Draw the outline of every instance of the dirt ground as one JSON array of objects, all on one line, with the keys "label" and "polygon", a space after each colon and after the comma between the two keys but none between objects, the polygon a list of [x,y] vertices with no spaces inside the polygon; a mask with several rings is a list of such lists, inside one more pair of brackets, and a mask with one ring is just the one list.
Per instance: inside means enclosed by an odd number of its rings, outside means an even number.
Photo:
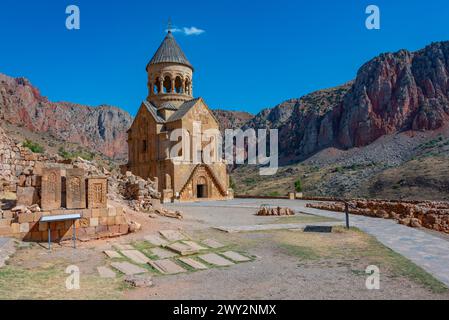
[{"label": "dirt ground", "polygon": [[[183,221],[166,218],[151,219],[145,213],[127,212],[132,219],[142,224],[143,230],[121,238],[79,243],[77,249],[73,249],[70,242],[55,245],[50,253],[44,244],[29,244],[18,249],[5,268],[0,269],[0,299],[202,299],[449,299],[448,289],[424,271],[409,261],[385,247],[370,236],[355,229],[347,230],[337,226],[331,234],[316,234],[285,230],[229,234],[211,228],[217,226],[281,223],[322,222],[324,218],[302,214],[289,218],[270,217],[256,217],[254,208],[211,207],[205,206],[179,206],[185,217]],[[99,266],[107,266],[111,263],[102,251],[111,248],[115,243],[132,244],[137,248],[142,248],[144,236],[164,229],[180,229],[194,240],[200,241],[209,238],[215,239],[226,245],[227,250],[242,252],[251,257],[252,261],[231,266],[168,276],[153,274],[154,287],[136,289],[124,284],[123,276],[118,273],[116,279],[101,279],[95,269]],[[367,276],[364,269],[374,264],[380,268],[380,290],[367,290],[365,284]],[[80,268],[80,290],[67,290],[65,284],[67,276],[66,269],[71,264]]]}]

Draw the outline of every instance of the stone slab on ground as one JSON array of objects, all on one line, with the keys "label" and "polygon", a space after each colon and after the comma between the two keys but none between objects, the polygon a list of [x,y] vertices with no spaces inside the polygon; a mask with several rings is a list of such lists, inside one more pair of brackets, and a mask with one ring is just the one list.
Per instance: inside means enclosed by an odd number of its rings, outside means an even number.
[{"label": "stone slab on ground", "polygon": [[114,247],[118,250],[133,250],[135,249],[132,245],[128,244],[114,244]]},{"label": "stone slab on ground", "polygon": [[165,246],[169,244],[168,241],[167,241],[158,235],[148,235],[144,237],[144,240],[155,246]]},{"label": "stone slab on ground", "polygon": [[320,223],[303,223],[281,224],[264,224],[258,225],[236,226],[227,226],[215,227],[215,229],[229,233],[253,232],[257,231],[280,230],[294,230],[303,229],[307,226],[335,226],[342,225],[342,222],[322,222]]},{"label": "stone slab on ground", "polygon": [[15,242],[13,239],[9,238],[0,238],[0,268],[4,267],[6,263],[7,260],[15,253],[16,249]]},{"label": "stone slab on ground", "polygon": [[198,250],[197,250],[186,244],[181,242],[177,242],[167,246],[167,248],[183,256],[190,255],[198,253]]},{"label": "stone slab on ground", "polygon": [[116,273],[112,270],[110,268],[103,266],[99,266],[101,267],[97,267],[98,272],[101,278],[114,278],[116,277]]},{"label": "stone slab on ground", "polygon": [[134,287],[139,288],[147,288],[152,286],[153,285],[152,281],[152,277],[147,275],[130,275],[125,277],[124,281]]},{"label": "stone slab on ground", "polygon": [[207,250],[207,248],[202,246],[199,244],[193,241],[183,241],[181,242],[187,245],[193,249],[198,251]]},{"label": "stone slab on ground", "polygon": [[171,251],[161,248],[154,248],[150,250],[151,254],[156,256],[160,259],[172,258],[177,256],[179,255]]},{"label": "stone slab on ground", "polygon": [[198,256],[200,259],[210,264],[221,267],[234,265],[234,263],[214,253],[208,253],[210,254],[206,254]]},{"label": "stone slab on ground", "polygon": [[121,253],[128,258],[134,262],[140,264],[147,264],[150,259],[141,252],[137,250],[122,250]]},{"label": "stone slab on ground", "polygon": [[163,260],[151,261],[148,263],[163,274],[174,274],[183,273],[187,271],[179,265],[172,261],[173,260],[165,259],[161,259]]},{"label": "stone slab on ground", "polygon": [[126,275],[131,275],[140,274],[148,272],[147,270],[140,267],[136,265],[132,264],[128,262],[116,262],[111,264],[112,267],[118,270]]},{"label": "stone slab on ground", "polygon": [[174,230],[162,230],[158,232],[169,241],[172,242],[186,240],[188,240],[186,236],[181,233],[180,231]]},{"label": "stone slab on ground", "polygon": [[236,252],[232,251],[226,251],[228,252],[220,253],[220,254],[233,261],[238,262],[246,262],[251,261],[251,259]]},{"label": "stone slab on ground", "polygon": [[184,257],[180,257],[182,258],[177,259],[189,266],[197,270],[204,270],[208,269],[208,267],[202,263],[191,258]]},{"label": "stone slab on ground", "polygon": [[117,251],[111,250],[105,250],[104,252],[108,257],[112,259],[117,258],[122,258],[122,257]]},{"label": "stone slab on ground", "polygon": [[216,249],[222,248],[226,246],[225,245],[213,239],[205,239],[207,240],[203,240],[202,243],[203,244],[211,248]]}]

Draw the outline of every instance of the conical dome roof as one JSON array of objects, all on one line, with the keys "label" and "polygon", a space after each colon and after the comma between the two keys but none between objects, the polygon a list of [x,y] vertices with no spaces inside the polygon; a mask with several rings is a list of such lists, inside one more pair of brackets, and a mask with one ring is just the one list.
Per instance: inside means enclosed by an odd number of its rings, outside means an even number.
[{"label": "conical dome roof", "polygon": [[184,53],[177,43],[170,30],[167,35],[151,60],[147,66],[162,63],[177,63],[185,65],[193,69],[193,67],[186,57]]}]

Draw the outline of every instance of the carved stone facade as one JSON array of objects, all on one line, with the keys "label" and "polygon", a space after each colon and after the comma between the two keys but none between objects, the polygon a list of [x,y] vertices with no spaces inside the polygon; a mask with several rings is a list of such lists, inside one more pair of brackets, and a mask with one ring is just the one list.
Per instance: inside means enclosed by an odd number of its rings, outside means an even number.
[{"label": "carved stone facade", "polygon": [[[218,144],[219,126],[215,117],[201,97],[194,100],[192,82],[193,68],[176,42],[170,31],[153,58],[147,66],[149,95],[142,104],[128,133],[129,159],[126,169],[143,178],[157,179],[159,188],[164,202],[178,201],[193,201],[199,199],[229,199],[234,193],[229,188],[229,178],[226,164],[219,154],[221,148]],[[208,161],[204,161],[206,154]],[[172,138],[177,135],[177,139]]]}]

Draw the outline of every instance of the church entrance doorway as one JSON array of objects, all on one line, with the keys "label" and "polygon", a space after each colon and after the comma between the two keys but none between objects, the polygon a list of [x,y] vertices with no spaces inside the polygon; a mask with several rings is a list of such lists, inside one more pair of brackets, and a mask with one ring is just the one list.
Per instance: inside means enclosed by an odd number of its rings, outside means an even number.
[{"label": "church entrance doorway", "polygon": [[206,185],[202,184],[203,185],[197,185],[197,198],[207,198],[207,190]]},{"label": "church entrance doorway", "polygon": [[202,198],[206,198],[208,197],[207,190],[207,179],[204,177],[199,177],[196,184],[196,192],[197,198],[201,199]]}]

